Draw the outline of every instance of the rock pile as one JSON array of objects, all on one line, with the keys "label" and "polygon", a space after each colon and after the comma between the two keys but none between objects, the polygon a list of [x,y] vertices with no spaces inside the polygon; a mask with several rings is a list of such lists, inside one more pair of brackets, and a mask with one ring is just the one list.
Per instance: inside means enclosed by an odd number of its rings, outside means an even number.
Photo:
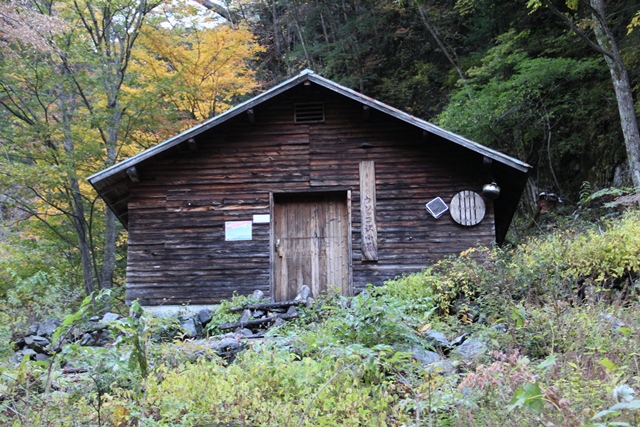
[{"label": "rock pile", "polygon": [[[303,285],[294,300],[275,303],[255,303],[231,308],[230,311],[242,313],[239,321],[226,323],[217,325],[217,329],[221,331],[231,331],[224,334],[206,339],[207,345],[214,353],[230,362],[234,360],[237,354],[249,346],[251,340],[264,338],[266,332],[270,329],[283,325],[288,320],[298,317],[298,306],[311,306],[314,301],[310,294],[310,287]],[[202,309],[196,314],[180,318],[179,322],[185,338],[194,339],[203,339],[203,332],[212,320],[212,312],[208,309]],[[257,289],[251,296],[251,300],[260,301],[264,299],[264,293]]]},{"label": "rock pile", "polygon": [[485,354],[487,348],[486,343],[475,339],[467,338],[466,334],[461,335],[453,340],[449,341],[441,332],[433,330],[428,330],[423,332],[426,347],[433,350],[425,350],[420,347],[414,347],[411,351],[413,358],[422,365],[431,371],[442,374],[451,374],[454,370],[454,365],[453,361],[458,360],[469,362],[477,361],[478,358]]},{"label": "rock pile", "polygon": [[[249,338],[256,338],[263,337],[268,328],[280,326],[288,320],[298,317],[297,306],[311,306],[314,301],[310,294],[310,287],[303,285],[294,300],[271,303],[263,303],[249,304],[231,308],[230,311],[242,313],[239,321],[220,324],[216,327],[221,331],[233,331],[233,334]],[[179,322],[186,338],[202,338],[204,330],[212,319],[212,312],[208,309],[203,309],[194,315],[180,318]],[[257,290],[250,296],[253,301],[263,300],[264,292]]]},{"label": "rock pile", "polygon": [[[207,308],[177,319],[176,325],[164,330],[162,339],[172,340],[177,337],[186,338],[210,349],[216,354],[231,363],[238,353],[251,346],[252,340],[278,340],[277,336],[265,338],[267,330],[283,325],[288,320],[299,317],[299,307],[312,305],[314,301],[307,286],[302,286],[298,294],[293,300],[274,303],[252,303],[230,308],[232,312],[242,313],[238,321],[216,325],[218,330],[228,332],[214,337],[204,338],[204,332],[213,319],[213,312]],[[477,362],[487,351],[486,342],[468,337],[465,333],[449,341],[440,331],[428,329],[417,331],[422,344],[409,349],[414,359],[431,371],[446,375],[455,371],[457,363]],[[52,349],[52,336],[61,322],[56,320],[50,320],[43,323],[35,323],[31,325],[26,335],[15,342],[16,351],[11,360],[17,363],[27,357],[32,360],[47,360],[57,349]],[[112,326],[114,322],[127,320],[114,313],[108,313],[101,317],[97,316],[92,318],[82,326],[71,328],[62,339],[62,343],[74,342],[84,346],[106,346],[113,343]],[[351,299],[341,297],[337,303],[346,310],[355,308],[360,301],[358,297]],[[602,314],[601,318],[603,322],[609,322],[619,327],[619,320]],[[252,302],[264,300],[264,294],[258,290],[251,295]],[[499,332],[505,332],[505,325],[497,325],[493,328]]]},{"label": "rock pile", "polygon": [[296,300],[275,303],[254,304],[231,308],[231,312],[242,312],[240,320],[236,322],[225,323],[218,325],[218,329],[223,330],[233,330],[249,335],[260,334],[267,328],[271,326],[278,326],[284,324],[286,320],[298,317],[297,305],[306,305],[306,301]]},{"label": "rock pile", "polygon": [[183,336],[188,339],[197,338],[202,338],[204,329],[208,324],[211,321],[213,312],[209,309],[206,308],[201,310],[193,316],[179,318],[180,327],[184,331]]},{"label": "rock pile", "polygon": [[[36,361],[47,360],[55,352],[59,349],[59,343],[57,348],[52,348],[52,338],[56,330],[62,323],[59,319],[51,319],[41,323],[37,322],[33,323],[29,328],[26,335],[14,342],[15,353],[11,357],[12,362],[19,363],[25,357]],[[72,328],[61,340],[61,343],[67,343],[76,342],[83,346],[103,346],[112,341],[108,328],[110,322],[120,319],[122,317],[115,313],[106,313],[103,317],[97,316],[91,318],[86,324],[81,327]]]},{"label": "rock pile", "polygon": [[10,359],[15,362],[20,362],[25,356],[30,359],[39,361],[48,359],[50,354],[48,349],[51,343],[51,339],[57,328],[61,323],[57,320],[52,319],[43,323],[37,322],[33,323],[29,328],[26,336],[18,339],[14,344],[17,350]]},{"label": "rock pile", "polygon": [[[228,359],[232,358],[247,345],[240,340],[263,337],[267,329],[283,324],[287,320],[297,317],[298,313],[296,307],[302,305],[310,305],[314,302],[310,295],[310,289],[304,285],[294,300],[277,303],[252,304],[241,307],[233,307],[231,311],[242,312],[241,319],[237,322],[218,325],[219,330],[232,332],[210,339],[210,347],[217,354]],[[18,363],[26,357],[32,360],[46,360],[60,348],[52,348],[52,337],[56,330],[63,322],[53,319],[42,323],[36,322],[30,326],[26,334],[14,342],[15,353],[10,357],[14,363]],[[61,340],[62,344],[69,343],[77,343],[82,346],[106,346],[114,341],[109,325],[124,318],[115,313],[106,313],[105,315],[92,317],[83,325],[71,328]],[[170,331],[187,339],[203,338],[205,329],[212,319],[213,312],[208,309],[203,309],[193,315],[177,319],[181,330]],[[251,295],[254,302],[264,299],[264,293],[258,290]]]}]

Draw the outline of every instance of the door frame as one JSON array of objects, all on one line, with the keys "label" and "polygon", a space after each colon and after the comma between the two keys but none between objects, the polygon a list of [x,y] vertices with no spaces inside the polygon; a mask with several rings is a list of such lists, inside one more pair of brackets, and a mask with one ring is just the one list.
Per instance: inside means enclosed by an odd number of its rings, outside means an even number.
[{"label": "door frame", "polygon": [[291,197],[301,196],[344,195],[346,199],[348,216],[347,223],[348,281],[349,296],[353,296],[353,268],[352,245],[352,194],[351,189],[333,189],[331,190],[284,191],[272,191],[269,193],[270,217],[269,240],[270,249],[269,250],[269,283],[270,299],[273,303],[275,292],[275,261],[276,251],[274,237],[275,216],[274,218],[276,198],[286,196],[293,196]]}]

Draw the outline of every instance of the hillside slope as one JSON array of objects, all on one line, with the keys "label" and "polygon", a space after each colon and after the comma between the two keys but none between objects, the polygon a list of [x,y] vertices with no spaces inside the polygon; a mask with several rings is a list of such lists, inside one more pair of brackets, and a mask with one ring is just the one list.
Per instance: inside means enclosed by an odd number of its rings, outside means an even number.
[{"label": "hillside slope", "polygon": [[[242,351],[225,359],[211,349],[212,339],[194,340],[168,339],[177,324],[145,314],[110,323],[116,340],[107,348],[66,344],[50,361],[3,362],[0,372],[0,425],[226,426],[381,425],[396,426],[528,426],[639,425],[640,401],[634,396],[640,389],[640,306],[638,299],[640,252],[640,212],[630,211],[616,219],[588,227],[566,219],[562,231],[550,232],[511,249],[473,249],[417,274],[404,276],[349,299],[329,294],[300,312],[300,318],[273,329]],[[209,332],[216,335],[218,324],[239,318],[229,307],[251,301],[245,296],[221,305],[210,323]],[[57,339],[92,316],[93,303],[88,299],[79,312],[66,318]]]}]

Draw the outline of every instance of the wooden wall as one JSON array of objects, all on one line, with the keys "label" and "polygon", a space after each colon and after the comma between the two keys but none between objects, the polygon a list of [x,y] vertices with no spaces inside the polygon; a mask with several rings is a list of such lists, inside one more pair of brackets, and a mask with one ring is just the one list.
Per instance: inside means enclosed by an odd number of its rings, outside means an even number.
[{"label": "wooden wall", "polygon": [[[206,304],[259,289],[270,295],[270,224],[254,224],[252,241],[225,241],[224,221],[251,220],[254,214],[268,214],[270,210],[270,193],[339,190],[352,190],[352,211],[353,285],[356,290],[408,272],[417,271],[443,257],[480,244],[491,244],[495,239],[493,207],[487,200],[487,215],[478,226],[460,227],[447,214],[436,220],[425,211],[425,204],[438,195],[448,202],[460,190],[480,191],[487,179],[481,156],[434,136],[424,136],[422,131],[376,111],[365,114],[361,105],[317,86],[298,86],[254,108],[256,123],[250,123],[244,114],[198,136],[196,153],[185,147],[138,166],[141,181],[132,185],[129,203],[129,240],[127,278],[127,301],[138,299],[144,304]],[[378,261],[362,261],[360,223],[359,163],[366,160],[375,162],[377,206]],[[325,123],[293,124],[293,103],[322,100],[325,104]]]}]

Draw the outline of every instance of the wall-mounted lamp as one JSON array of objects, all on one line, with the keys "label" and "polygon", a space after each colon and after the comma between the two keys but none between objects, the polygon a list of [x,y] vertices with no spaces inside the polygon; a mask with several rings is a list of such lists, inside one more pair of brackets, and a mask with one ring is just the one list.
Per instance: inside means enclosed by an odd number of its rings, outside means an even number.
[{"label": "wall-mounted lamp", "polygon": [[500,187],[494,182],[492,182],[492,183],[484,185],[482,193],[484,197],[489,198],[487,199],[493,200],[499,197],[500,193]]}]

